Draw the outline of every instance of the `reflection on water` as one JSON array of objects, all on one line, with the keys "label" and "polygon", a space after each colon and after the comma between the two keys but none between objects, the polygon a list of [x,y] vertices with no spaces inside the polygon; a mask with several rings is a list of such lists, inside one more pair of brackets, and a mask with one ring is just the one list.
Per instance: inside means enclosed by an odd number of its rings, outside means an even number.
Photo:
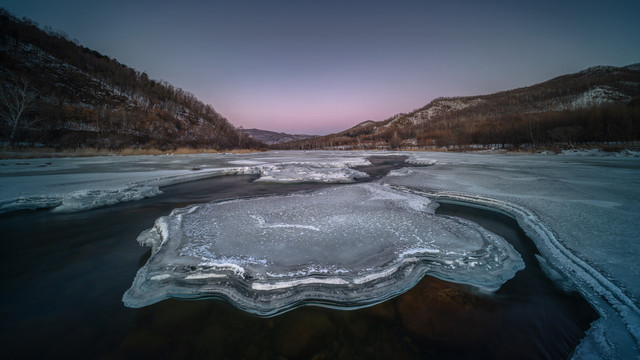
[{"label": "reflection on water", "polygon": [[531,244],[509,219],[492,213],[452,206],[442,206],[438,213],[464,216],[507,238],[522,255],[528,267],[494,294],[481,294],[468,287],[426,277],[412,290],[392,300],[366,309],[342,311],[313,307],[300,308],[273,318],[263,319],[242,312],[223,302],[214,300],[188,301],[170,300],[137,310],[125,308],[120,299],[148,254],[148,248],[139,247],[135,239],[142,230],[151,226],[157,217],[168,214],[172,209],[193,203],[233,197],[312,189],[319,186],[310,184],[294,185],[251,184],[250,176],[211,179],[173,186],[158,197],[76,214],[51,214],[45,211],[1,215],[0,270],[3,294],[0,298],[0,338],[4,358],[76,358],[244,358],[251,359],[300,358],[332,359],[339,358],[567,358],[596,314],[579,296],[560,292],[542,274],[535,261]]}]

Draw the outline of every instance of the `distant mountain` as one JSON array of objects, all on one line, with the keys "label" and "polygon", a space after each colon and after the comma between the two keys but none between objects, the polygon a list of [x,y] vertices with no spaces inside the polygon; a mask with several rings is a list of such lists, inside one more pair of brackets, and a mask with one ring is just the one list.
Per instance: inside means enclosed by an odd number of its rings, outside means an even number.
[{"label": "distant mountain", "polygon": [[0,109],[0,142],[26,143],[63,148],[90,147],[111,148],[134,147],[153,147],[157,148],[196,147],[227,149],[243,147],[259,147],[264,146],[237,131],[232,124],[209,105],[204,104],[193,95],[164,81],[151,80],[146,73],[137,71],[110,58],[67,39],[66,35],[50,30],[44,31],[28,19],[18,19],[0,8]]},{"label": "distant mountain", "polygon": [[316,138],[311,141],[301,141],[279,145],[282,148],[325,148],[329,147],[352,148],[435,147],[458,145],[523,145],[534,146],[551,143],[570,145],[581,142],[602,142],[640,140],[640,63],[623,67],[596,66],[574,74],[566,75],[535,85],[488,95],[435,99],[424,107],[377,122],[366,121],[339,133]]},{"label": "distant mountain", "polygon": [[312,138],[316,137],[315,135],[293,134],[289,134],[281,132],[276,132],[264,130],[256,129],[244,129],[240,128],[239,130],[248,136],[259,141],[269,145],[293,141],[303,140]]}]

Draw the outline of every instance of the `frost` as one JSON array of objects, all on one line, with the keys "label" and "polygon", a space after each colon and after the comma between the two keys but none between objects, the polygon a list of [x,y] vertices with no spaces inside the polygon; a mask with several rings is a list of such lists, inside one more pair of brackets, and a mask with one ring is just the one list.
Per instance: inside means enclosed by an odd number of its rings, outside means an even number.
[{"label": "frost", "polygon": [[[254,198],[212,203],[174,210],[171,215],[157,219],[154,228],[141,234],[139,243],[153,246],[153,253],[146,265],[141,268],[123,300],[128,307],[146,306],[169,297],[187,298],[218,297],[229,300],[241,309],[263,316],[274,315],[308,303],[345,308],[356,308],[380,302],[408,290],[425,274],[475,286],[488,291],[495,290],[525,266],[518,253],[503,239],[471,222],[455,218],[434,215],[435,203],[425,197],[392,189],[379,184],[358,184],[318,190],[307,194]],[[152,280],[163,273],[172,275],[162,282]]]}]

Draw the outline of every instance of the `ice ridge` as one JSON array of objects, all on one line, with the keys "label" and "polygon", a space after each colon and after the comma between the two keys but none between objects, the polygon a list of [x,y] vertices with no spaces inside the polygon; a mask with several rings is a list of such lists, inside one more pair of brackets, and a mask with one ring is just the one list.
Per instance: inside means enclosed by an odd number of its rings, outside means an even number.
[{"label": "ice ridge", "polygon": [[[594,352],[613,357],[634,355],[640,347],[640,310],[634,300],[625,294],[621,289],[586,262],[574,254],[558,240],[556,236],[533,212],[516,204],[482,196],[446,191],[424,191],[396,185],[389,185],[395,189],[431,197],[441,202],[458,203],[467,206],[474,206],[500,212],[515,219],[528,236],[533,240],[542,255],[538,260],[543,259],[543,269],[560,288],[567,290],[577,289],[602,317],[593,323],[588,336],[577,348],[574,357],[578,358],[595,356]],[[626,329],[626,334],[616,330],[621,328]],[[598,344],[591,344],[595,340]],[[627,346],[618,346],[626,343]]]}]

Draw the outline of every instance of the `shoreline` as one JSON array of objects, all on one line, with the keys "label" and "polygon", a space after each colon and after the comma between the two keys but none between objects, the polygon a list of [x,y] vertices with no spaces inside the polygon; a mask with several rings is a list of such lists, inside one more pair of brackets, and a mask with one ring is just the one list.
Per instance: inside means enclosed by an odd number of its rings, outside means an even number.
[{"label": "shoreline", "polygon": [[147,155],[151,156],[166,155],[181,155],[204,154],[226,154],[224,153],[239,154],[261,152],[265,150],[253,149],[243,149],[221,150],[202,148],[179,148],[171,150],[163,150],[155,148],[126,148],[118,150],[100,149],[95,148],[73,149],[66,149],[58,150],[51,148],[16,148],[7,150],[4,149],[0,151],[0,160],[21,159],[52,158],[96,157],[107,156],[142,156]]},{"label": "shoreline", "polygon": [[[127,148],[116,150],[91,148],[69,149],[39,148],[26,147],[27,148],[0,149],[0,160],[50,158],[69,158],[115,156],[149,156],[172,155],[217,154],[244,154],[275,151],[300,151],[298,150],[260,149],[240,149],[222,150],[203,148],[180,148],[168,150],[153,148]],[[427,148],[370,149],[312,149],[303,151],[335,151],[378,152],[382,151],[397,152],[447,152],[479,154],[542,155],[559,155],[569,153],[600,153],[605,156],[625,156],[640,157],[640,146],[634,144],[630,146],[610,145],[601,146],[591,145],[576,147],[556,146],[532,148],[496,148],[490,149],[466,147],[464,146],[450,149],[444,148],[431,149]]]}]

